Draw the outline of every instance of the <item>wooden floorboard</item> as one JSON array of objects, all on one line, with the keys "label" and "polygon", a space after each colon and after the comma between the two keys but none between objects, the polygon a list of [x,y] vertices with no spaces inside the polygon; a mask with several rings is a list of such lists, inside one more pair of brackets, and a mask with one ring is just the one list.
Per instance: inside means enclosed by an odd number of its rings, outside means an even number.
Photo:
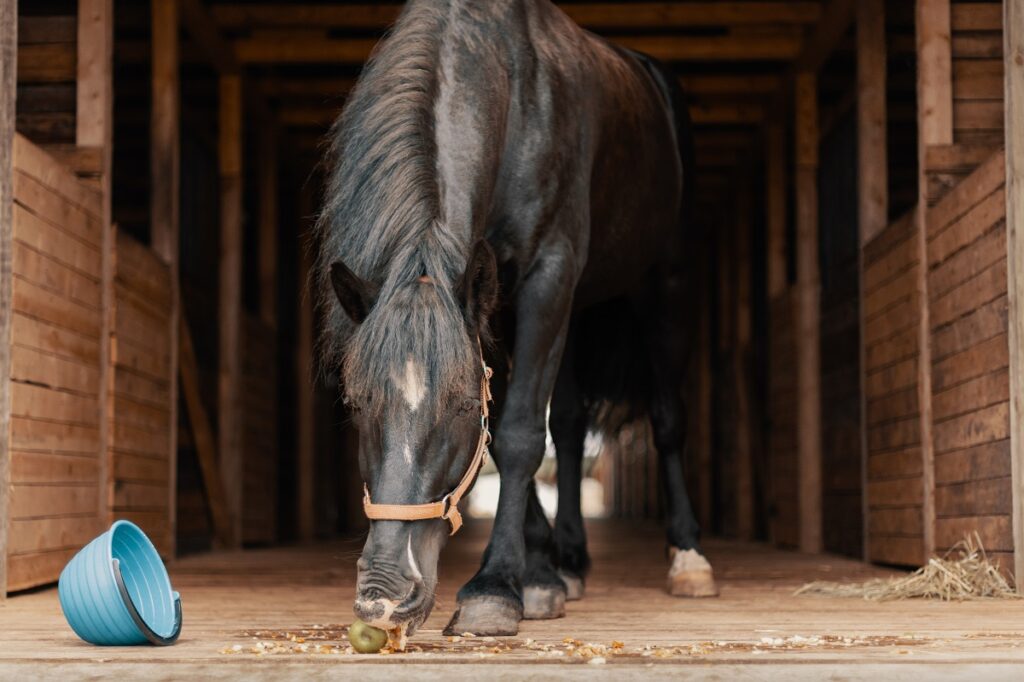
[{"label": "wooden floorboard", "polygon": [[[478,638],[452,642],[439,633],[453,610],[455,591],[474,571],[486,537],[486,525],[468,526],[445,551],[437,606],[422,630],[411,639],[411,654],[359,656],[344,653],[343,628],[351,619],[355,562],[361,543],[357,540],[310,546],[208,554],[181,559],[171,566],[173,585],[182,595],[186,629],[175,647],[98,648],[78,641],[63,621],[54,588],[15,596],[0,606],[0,679],[36,677],[59,678],[118,675],[130,678],[275,679],[292,675],[314,678],[510,679],[525,676],[553,679],[642,675],[646,678],[801,679],[1021,679],[1024,668],[1024,602],[953,603],[913,602],[870,603],[858,600],[792,596],[794,588],[811,579],[856,580],[887,574],[881,569],[841,558],[780,551],[761,545],[709,540],[706,548],[721,583],[721,598],[695,601],[670,598],[662,590],[666,568],[661,531],[655,526],[605,522],[591,524],[593,570],[585,600],[568,604],[568,616],[560,620],[524,622],[519,637],[488,642]],[[307,649],[341,644],[342,654],[298,652],[257,655],[251,651],[258,642],[287,637],[288,633],[307,636]],[[622,655],[605,655],[603,664],[538,648],[565,650],[565,637],[606,646],[622,641]],[[297,643],[283,639],[283,648],[296,649]],[[650,644],[653,654],[639,652]]]}]

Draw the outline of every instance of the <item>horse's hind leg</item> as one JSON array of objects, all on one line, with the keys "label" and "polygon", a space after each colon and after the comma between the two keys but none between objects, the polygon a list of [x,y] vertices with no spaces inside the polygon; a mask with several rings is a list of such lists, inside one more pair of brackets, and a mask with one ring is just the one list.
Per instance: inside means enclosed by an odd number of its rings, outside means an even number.
[{"label": "horse's hind leg", "polygon": [[524,524],[524,537],[526,549],[526,567],[523,577],[523,618],[528,619],[550,619],[565,616],[566,587],[559,576],[556,567],[557,550],[552,530],[537,496],[535,483],[531,481],[526,516]]},{"label": "horse's hind leg", "polygon": [[552,400],[549,421],[549,427],[556,450],[557,462],[558,508],[555,525],[555,539],[557,544],[559,573],[566,587],[566,599],[575,600],[583,598],[585,577],[590,567],[590,559],[587,551],[585,530],[581,509],[582,462],[587,423],[587,417],[575,375],[573,334],[571,329]]},{"label": "horse's hind leg", "polygon": [[[699,528],[690,503],[683,476],[683,465],[687,442],[687,418],[682,394],[684,380],[686,356],[679,351],[687,346],[680,326],[685,322],[672,315],[660,315],[650,331],[651,360],[653,364],[650,415],[654,441],[659,457],[659,470],[667,502],[667,533],[672,563],[668,576],[667,589],[673,596],[694,597],[718,596],[718,590],[711,566],[699,546]],[[672,285],[678,283],[670,281],[666,305],[678,307],[668,309],[681,310],[682,303],[674,299]]]}]

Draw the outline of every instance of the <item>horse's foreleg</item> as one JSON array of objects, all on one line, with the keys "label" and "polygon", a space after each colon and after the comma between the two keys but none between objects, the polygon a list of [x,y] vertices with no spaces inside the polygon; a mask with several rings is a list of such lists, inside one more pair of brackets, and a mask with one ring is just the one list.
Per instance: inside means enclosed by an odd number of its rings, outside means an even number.
[{"label": "horse's foreleg", "polygon": [[559,576],[556,568],[557,550],[552,530],[537,496],[535,484],[531,481],[527,504],[527,510],[524,526],[524,535],[526,554],[526,565],[523,580],[523,616],[527,619],[550,619],[565,616],[566,587]]},{"label": "horse's foreleg", "polygon": [[570,329],[570,336],[558,376],[551,405],[549,425],[557,456],[558,507],[555,525],[555,540],[557,545],[559,573],[566,587],[566,598],[573,601],[582,598],[584,591],[584,580],[590,566],[581,507],[582,462],[587,420],[582,398],[576,381],[572,333]]},{"label": "horse's foreleg", "polygon": [[546,407],[552,393],[565,341],[577,268],[568,250],[550,247],[544,250],[544,256],[531,267],[518,290],[516,300],[517,320],[513,353],[513,370],[494,445],[494,456],[501,478],[498,507],[490,540],[480,570],[458,593],[458,608],[445,631],[452,634],[515,635],[523,613],[522,585],[527,562],[524,526],[533,491],[532,479],[543,457],[546,435]]}]

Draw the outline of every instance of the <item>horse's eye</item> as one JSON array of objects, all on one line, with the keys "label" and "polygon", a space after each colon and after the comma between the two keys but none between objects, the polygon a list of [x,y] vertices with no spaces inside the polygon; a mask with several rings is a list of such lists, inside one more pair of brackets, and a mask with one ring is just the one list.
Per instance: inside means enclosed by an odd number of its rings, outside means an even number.
[{"label": "horse's eye", "polygon": [[351,396],[345,395],[343,399],[343,403],[351,412],[357,413],[361,411],[361,408],[357,401]]},{"label": "horse's eye", "polygon": [[468,398],[463,401],[458,410],[460,415],[465,415],[471,413],[477,409],[477,400]]}]

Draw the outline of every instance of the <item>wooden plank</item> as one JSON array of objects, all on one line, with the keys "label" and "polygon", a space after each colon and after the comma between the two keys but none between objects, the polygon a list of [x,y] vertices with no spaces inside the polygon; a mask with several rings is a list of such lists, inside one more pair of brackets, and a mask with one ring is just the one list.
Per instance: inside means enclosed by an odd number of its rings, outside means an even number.
[{"label": "wooden plank", "polygon": [[114,507],[118,509],[129,509],[151,511],[166,511],[168,502],[167,487],[166,482],[148,483],[117,481],[114,487]]},{"label": "wooden plank", "polygon": [[10,482],[16,484],[49,484],[58,483],[88,485],[97,483],[99,466],[97,456],[23,452],[13,452],[11,457],[10,472]]},{"label": "wooden plank", "polygon": [[919,136],[924,146],[953,144],[952,56],[951,49],[950,0],[917,0],[917,18],[916,22],[917,40]]},{"label": "wooden plank", "polygon": [[967,538],[980,540],[982,546],[987,552],[996,551],[1013,551],[1013,540],[1011,528],[1012,523],[1010,514],[1001,514],[997,515],[974,515],[966,517],[944,518],[940,517],[936,521],[936,550],[948,549]]},{"label": "wooden plank", "polygon": [[813,73],[800,73],[797,77],[795,109],[797,178],[796,183],[797,249],[797,419],[799,476],[800,549],[807,552],[820,552],[822,547],[820,393],[820,287],[818,243],[817,151],[818,141],[817,81]]},{"label": "wooden plank", "polygon": [[1002,59],[956,59],[953,63],[953,94],[955,100],[1002,100],[1004,96],[1004,71]]},{"label": "wooden plank", "polygon": [[867,457],[868,479],[869,484],[880,480],[897,478],[901,480],[921,476],[922,461],[919,447],[911,447],[905,449],[879,453],[872,453]]},{"label": "wooden plank", "polygon": [[933,358],[937,361],[966,349],[988,339],[1005,333],[1007,327],[1008,305],[1006,296],[999,297],[966,314],[955,322],[934,331],[932,335]]},{"label": "wooden plank", "polygon": [[920,509],[915,507],[909,508],[887,509],[871,509],[868,514],[868,531],[871,536],[882,537],[921,537],[923,533],[923,522]]},{"label": "wooden plank", "polygon": [[996,223],[1005,217],[1005,191],[998,189],[972,207],[966,214],[941,231],[932,230],[929,237],[928,258],[930,266],[941,263],[958,250],[966,246],[993,227]]},{"label": "wooden plank", "polygon": [[[135,453],[117,453],[114,462],[113,473],[117,481],[142,482],[158,483],[162,486],[165,492],[168,485],[170,474],[166,457],[150,457]],[[167,495],[157,495],[155,501],[165,499]]]},{"label": "wooden plank", "polygon": [[1024,220],[1024,125],[1020,122],[1024,116],[1024,32],[1021,28],[1024,23],[1024,9],[1019,2],[1005,2],[1003,9],[1006,132],[1005,137],[1005,159],[1008,275],[1009,289],[1010,415],[1011,432],[1016,435],[1012,440],[1012,526],[1014,542],[1014,574],[1018,591],[1024,589],[1024,488],[1024,443],[1019,435],[1024,432],[1024,322],[1024,240],[1021,235],[1021,226]]},{"label": "wooden plank", "polygon": [[98,312],[100,304],[100,287],[96,282],[40,252],[16,240],[13,246],[13,266],[15,275],[67,299]]},{"label": "wooden plank", "polygon": [[10,380],[18,381],[56,389],[67,390],[81,394],[98,395],[99,375],[98,367],[86,365],[59,357],[37,349],[13,344],[10,348]]},{"label": "wooden plank", "polygon": [[12,591],[21,590],[49,583],[56,582],[62,569],[78,550],[78,548],[53,550],[37,553],[16,555],[9,558],[7,582],[7,590]]},{"label": "wooden plank", "polygon": [[885,4],[883,0],[860,0],[856,8],[857,72],[858,205],[860,244],[866,244],[886,227],[888,220],[888,189],[886,86]]},{"label": "wooden plank", "polygon": [[[54,193],[64,198],[76,208],[95,220],[102,217],[102,201],[101,194],[82,183],[75,175],[42,149],[23,136],[15,134],[13,148],[14,167],[44,187],[46,191]],[[39,201],[32,201],[15,185],[15,198],[41,215],[52,201],[47,198]],[[53,217],[54,224],[64,224],[60,213]],[[96,236],[100,233],[96,228]]]},{"label": "wooden plank", "polygon": [[[951,145],[936,145],[928,147],[925,151],[925,166],[928,173],[937,172],[968,173],[974,171],[977,167],[990,158],[997,149],[987,145],[953,144]],[[1001,88],[1003,83],[1000,76],[999,83]]]},{"label": "wooden plank", "polygon": [[11,344],[15,346],[36,349],[91,367],[99,367],[99,340],[48,324],[44,321],[29,317],[20,313],[14,313],[11,320]]},{"label": "wooden plank", "polygon": [[74,43],[47,43],[20,46],[18,50],[17,73],[17,80],[21,83],[45,83],[74,82],[76,73],[76,56]]},{"label": "wooden plank", "polygon": [[75,16],[18,16],[17,21],[17,42],[20,47],[33,44],[62,43],[75,43],[77,26]]},{"label": "wooden plank", "polygon": [[992,266],[1000,260],[1005,259],[1007,239],[1007,232],[1001,222],[997,229],[993,229],[934,268],[929,275],[928,283],[932,297],[937,298],[962,285],[977,274]]},{"label": "wooden plank", "polygon": [[97,287],[101,276],[102,261],[100,255],[95,249],[92,243],[81,240],[67,230],[56,227],[21,205],[15,202],[13,220],[13,238],[20,242],[74,270],[90,280]]},{"label": "wooden plank", "polygon": [[971,3],[955,2],[951,8],[951,23],[953,31],[1003,31],[1003,24],[1002,7],[1000,2],[985,2]]},{"label": "wooden plank", "polygon": [[935,457],[935,476],[936,486],[989,478],[1006,477],[1011,476],[1011,446],[1010,439],[989,442],[963,449],[944,453]]},{"label": "wooden plank", "polygon": [[1007,264],[1005,260],[1000,260],[931,303],[931,317],[933,329],[949,323],[962,314],[980,307],[1005,293],[1007,284]]},{"label": "wooden plank", "polygon": [[[561,5],[561,9],[578,24],[591,29],[654,28],[682,28],[696,26],[742,25],[812,24],[818,21],[821,13],[820,7],[814,2],[775,2],[643,2],[621,5],[598,3]],[[390,26],[398,16],[401,5],[393,3],[333,5],[298,4],[269,4],[265,5],[219,4],[210,9],[213,18],[224,27],[235,29],[257,26],[368,29],[380,30]]]},{"label": "wooden plank", "polygon": [[1001,334],[935,363],[933,369],[933,383],[935,390],[939,391],[997,369],[1007,367],[1009,362],[1008,353],[1007,334]]},{"label": "wooden plank", "polygon": [[100,415],[100,406],[95,396],[83,396],[24,383],[11,382],[12,416],[55,421],[62,423],[89,426],[98,424]]},{"label": "wooden plank", "polygon": [[895,391],[915,385],[918,371],[916,358],[912,357],[891,365],[880,368],[869,365],[865,383],[865,393],[868,398],[883,396]]},{"label": "wooden plank", "polygon": [[966,129],[973,130],[982,129],[1003,130],[1003,102],[997,100],[993,101],[983,100],[954,101],[954,126],[956,130]]},{"label": "wooden plank", "polygon": [[59,518],[48,518],[17,520],[12,520],[10,531],[10,550],[12,554],[23,554],[60,549],[77,549],[85,545],[101,531],[97,518],[92,515]]},{"label": "wooden plank", "polygon": [[167,408],[170,404],[170,392],[168,382],[138,374],[130,372],[119,371],[115,373],[112,391],[114,396],[118,396],[144,405],[161,408]]},{"label": "wooden plank", "polygon": [[923,488],[917,484],[921,478],[917,476],[903,478],[895,478],[871,481],[867,491],[870,509],[921,507],[923,495]]},{"label": "wooden plank", "polygon": [[97,500],[99,493],[98,487],[93,481],[84,485],[34,485],[12,484],[10,491],[10,520],[48,518],[72,515],[82,515],[95,516],[98,505]]},{"label": "wooden plank", "polygon": [[940,516],[970,516],[1000,514],[1009,514],[1011,509],[1011,480],[1006,477],[1001,477],[940,486],[936,487],[936,507]]},{"label": "wooden plank", "polygon": [[[13,140],[15,135],[18,55],[18,23],[17,0],[0,0],[0,367],[10,367],[10,349],[13,336],[12,323],[13,313],[12,309],[13,179]],[[10,470],[11,452],[9,436],[11,417],[10,382],[6,372],[0,372],[0,490],[6,490],[11,480]],[[0,603],[5,602],[9,583],[8,560],[8,531],[9,507],[8,494],[0,495]]]},{"label": "wooden plank", "polygon": [[1009,375],[1005,368],[964,382],[941,392],[937,392],[933,397],[933,417],[938,422],[947,418],[963,414],[1009,400]]},{"label": "wooden plank", "polygon": [[78,176],[97,176],[103,172],[104,150],[98,147],[82,147],[71,144],[48,144],[44,146],[44,150],[61,164],[69,169]]},{"label": "wooden plank", "polygon": [[198,367],[190,334],[184,313],[179,316],[179,369],[181,385],[201,469],[206,496],[217,537],[220,543],[228,547],[235,546],[236,542],[233,536],[235,526],[230,517],[231,513],[217,461],[216,442],[210,422],[202,402]]},{"label": "wooden plank", "polygon": [[99,452],[101,440],[97,427],[67,424],[12,416],[10,430],[10,445],[12,449],[36,451],[90,454]]},{"label": "wooden plank", "polygon": [[12,302],[13,310],[60,327],[91,337],[99,337],[101,321],[98,312],[75,302],[63,298],[18,276],[14,276],[12,283]]},{"label": "wooden plank", "polygon": [[1002,37],[997,33],[963,33],[952,35],[952,54],[957,58],[985,59],[990,58],[1001,58],[1003,51]]},{"label": "wooden plank", "polygon": [[[798,36],[782,35],[776,36],[736,35],[714,36],[618,35],[610,38],[614,43],[626,48],[636,50],[665,61],[753,61],[757,60],[788,61],[797,56],[802,44]],[[371,38],[354,38],[327,40],[304,37],[278,37],[272,38],[242,38],[234,41],[234,50],[239,61],[244,65],[275,64],[362,64],[368,59],[378,40]]]},{"label": "wooden plank", "polygon": [[936,422],[934,428],[935,449],[936,453],[966,448],[985,443],[1001,440],[1009,437],[1009,407],[1007,402],[1001,402],[948,420]]}]

